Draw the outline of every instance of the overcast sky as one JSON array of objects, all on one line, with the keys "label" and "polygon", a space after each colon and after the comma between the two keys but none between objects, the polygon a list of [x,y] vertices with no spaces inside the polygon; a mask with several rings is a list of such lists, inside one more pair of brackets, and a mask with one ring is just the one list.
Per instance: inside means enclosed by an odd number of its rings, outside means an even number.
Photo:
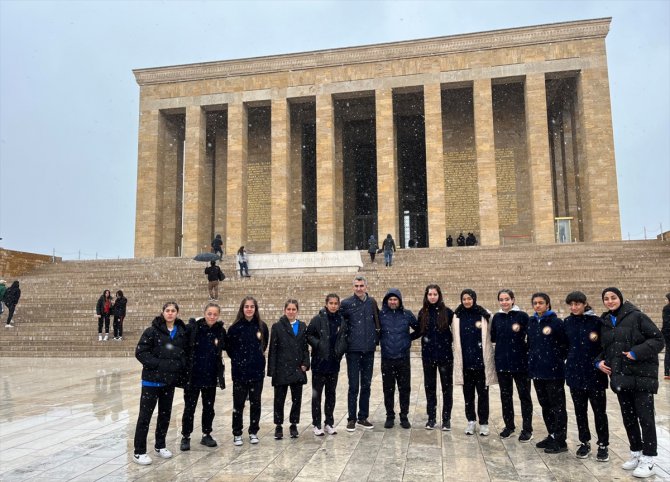
[{"label": "overcast sky", "polygon": [[14,1],[0,0],[0,233],[2,248],[60,255],[66,258],[133,257],[135,212],[139,89],[131,69],[261,56],[441,36],[591,18],[613,17],[607,46],[623,239],[643,239],[645,226],[650,237],[670,228],[670,1],[566,1],[542,2],[410,1],[194,2]]}]

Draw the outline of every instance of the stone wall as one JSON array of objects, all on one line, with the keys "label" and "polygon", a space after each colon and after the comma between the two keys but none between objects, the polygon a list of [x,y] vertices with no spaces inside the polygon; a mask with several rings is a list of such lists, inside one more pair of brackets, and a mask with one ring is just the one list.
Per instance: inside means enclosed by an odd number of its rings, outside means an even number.
[{"label": "stone wall", "polygon": [[52,256],[33,253],[8,250],[0,248],[0,278],[10,281],[23,275],[42,265],[54,262],[61,262],[63,258],[57,257],[53,258]]}]

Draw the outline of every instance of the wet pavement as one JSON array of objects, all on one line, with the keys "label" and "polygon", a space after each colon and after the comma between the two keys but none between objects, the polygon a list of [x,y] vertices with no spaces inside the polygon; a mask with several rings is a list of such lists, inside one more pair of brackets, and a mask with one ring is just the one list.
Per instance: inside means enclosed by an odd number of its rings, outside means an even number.
[{"label": "wet pavement", "polygon": [[[141,365],[134,359],[0,358],[2,381],[0,392],[0,481],[63,481],[124,481],[131,480],[246,481],[382,480],[386,482],[399,480],[544,481],[583,481],[636,480],[619,466],[628,455],[628,446],[615,395],[608,390],[608,412],[610,424],[610,462],[596,463],[594,454],[583,460],[573,456],[579,442],[570,396],[566,391],[569,421],[568,434],[569,453],[549,456],[535,448],[534,443],[546,435],[539,406],[534,398],[535,440],[530,444],[520,444],[515,437],[502,441],[497,435],[502,428],[498,386],[491,387],[491,435],[487,437],[464,435],[465,420],[461,387],[455,387],[451,432],[427,431],[420,358],[412,358],[411,430],[382,428],[385,417],[381,384],[380,361],[376,360],[370,408],[374,430],[346,432],[346,368],[342,367],[335,411],[337,435],[317,437],[312,434],[310,401],[311,389],[304,389],[299,439],[273,440],[272,407],[273,391],[268,378],[265,383],[259,445],[249,445],[245,429],[244,446],[233,446],[231,433],[232,383],[228,377],[228,389],[217,393],[213,436],[220,444],[214,449],[199,445],[199,405],[190,452],[179,452],[180,430],[183,401],[181,389],[176,391],[167,445],[175,455],[166,461],[153,455],[153,465],[143,467],[132,463],[132,441],[139,405]],[[655,398],[658,441],[657,476],[646,480],[670,480],[670,381],[661,381],[661,389]],[[154,415],[147,445],[153,447]],[[520,411],[516,400],[517,426],[520,422]],[[244,417],[248,424],[248,405]]]}]

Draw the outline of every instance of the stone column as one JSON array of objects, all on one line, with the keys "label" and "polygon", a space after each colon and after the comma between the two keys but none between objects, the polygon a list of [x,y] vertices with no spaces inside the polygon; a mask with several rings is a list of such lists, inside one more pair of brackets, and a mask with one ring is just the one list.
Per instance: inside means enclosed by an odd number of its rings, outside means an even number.
[{"label": "stone column", "polygon": [[444,160],[442,115],[441,104],[441,84],[424,84],[424,104],[426,159],[427,191],[427,203],[429,235],[429,247],[444,247],[446,242],[446,220]]},{"label": "stone column", "polygon": [[229,104],[228,109],[228,151],[226,231],[225,250],[226,254],[235,254],[240,247],[246,243],[247,233],[247,173],[248,131],[247,108],[242,102]]},{"label": "stone column", "polygon": [[289,143],[288,137],[289,125],[287,100],[284,96],[278,99],[273,99],[271,105],[271,230],[271,253],[288,252],[289,242],[289,226],[288,207],[291,195],[289,188],[289,157],[288,153]]},{"label": "stone column", "polygon": [[498,210],[495,152],[491,79],[475,79],[473,89],[475,142],[477,161],[477,167],[481,245],[500,245],[500,235]]},{"label": "stone column", "polygon": [[182,255],[189,257],[204,251],[209,251],[211,230],[211,204],[212,192],[207,183],[211,183],[212,171],[207,169],[206,148],[206,114],[200,105],[186,107],[185,153],[184,166],[183,251]]},{"label": "stone column", "polygon": [[554,202],[552,194],[552,178],[549,148],[545,78],[544,73],[527,75],[525,85],[525,104],[527,147],[530,174],[529,183],[531,187],[531,208],[533,224],[533,241],[538,244],[550,244],[555,242],[554,225]]},{"label": "stone column", "polygon": [[377,202],[378,236],[380,240],[384,239],[388,233],[391,233],[397,243],[399,242],[399,213],[396,151],[395,146],[395,128],[394,123],[392,89],[379,89],[375,91],[376,131],[377,179]]},{"label": "stone column", "polygon": [[342,248],[342,240],[338,240],[336,232],[337,226],[337,209],[342,207],[337,202],[336,190],[343,188],[336,184],[334,145],[334,117],[333,102],[331,94],[324,93],[316,95],[316,152],[317,216],[317,251],[330,251]]},{"label": "stone column", "polygon": [[160,256],[159,250],[161,245],[161,218],[162,180],[159,167],[159,146],[163,135],[164,121],[158,109],[151,111],[141,111],[139,120],[138,165],[135,234],[135,258]]},{"label": "stone column", "polygon": [[214,185],[215,192],[214,201],[214,234],[220,234],[225,242],[226,236],[226,231],[227,177],[227,129],[223,128],[220,121],[217,126],[215,137],[215,152]]},{"label": "stone column", "polygon": [[608,75],[603,41],[602,66],[582,70],[577,83],[577,112],[578,160],[581,190],[581,196],[583,219],[584,241],[598,241],[621,240],[620,218],[614,149]]}]

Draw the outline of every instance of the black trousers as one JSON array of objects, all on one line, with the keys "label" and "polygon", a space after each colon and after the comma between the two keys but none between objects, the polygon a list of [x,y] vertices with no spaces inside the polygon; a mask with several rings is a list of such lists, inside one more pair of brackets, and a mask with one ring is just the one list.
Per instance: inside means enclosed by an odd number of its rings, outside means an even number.
[{"label": "black trousers", "polygon": [[518,397],[520,401],[522,418],[522,430],[532,433],[533,429],[532,424],[533,408],[531,396],[531,383],[527,372],[497,372],[498,381],[500,389],[503,421],[506,427],[513,430],[516,428],[514,418],[513,389],[513,385],[516,384]]},{"label": "black trousers", "polygon": [[565,443],[567,435],[567,421],[566,402],[564,386],[564,379],[541,380],[536,379],[533,380],[537,397],[542,409],[543,419],[548,432],[554,439],[560,443]]},{"label": "black trousers", "polygon": [[125,317],[126,316],[119,316],[118,318],[115,314],[113,321],[113,325],[114,337],[122,337],[123,335],[123,321]]},{"label": "black trousers", "polygon": [[110,315],[108,314],[103,314],[98,317],[98,334],[102,334],[103,322],[104,320],[105,333],[107,334],[109,333],[110,319]]},{"label": "black trousers", "polygon": [[166,435],[169,427],[174,393],[174,386],[156,387],[147,387],[143,386],[140,401],[140,408],[134,436],[134,454],[143,454],[147,453],[146,443],[151,419],[156,406],[158,403],[158,412],[155,436],[155,449],[166,448]]},{"label": "black trousers", "polygon": [[298,424],[300,420],[301,401],[303,384],[300,382],[289,384],[290,385],[280,385],[274,386],[274,421],[275,425],[282,425],[284,421],[284,407],[287,393],[289,388],[291,392],[291,407],[289,421],[292,424]]},{"label": "black trousers", "polygon": [[594,416],[596,431],[598,438],[597,445],[609,445],[609,437],[608,418],[606,412],[606,389],[577,389],[571,388],[570,391],[574,406],[577,423],[580,442],[589,442],[591,439],[588,420],[588,405],[590,403]]},{"label": "black trousers", "polygon": [[8,317],[6,321],[7,326],[8,325],[11,324],[12,319],[16,308],[16,305],[6,305],[8,310]]},{"label": "black trousers", "polygon": [[[480,425],[488,424],[489,412],[489,397],[488,386],[486,386],[485,374],[484,369],[463,369],[463,392],[465,404],[465,414],[468,421],[476,421],[478,416]],[[475,414],[475,390],[478,398],[477,407],[477,414]]]},{"label": "black trousers", "polygon": [[399,395],[400,415],[400,419],[407,419],[409,410],[411,382],[411,378],[410,357],[395,359],[381,358],[381,370],[383,387],[384,401],[387,419],[395,419],[394,407],[395,389],[397,383]]},{"label": "black trousers", "polygon": [[665,345],[664,366],[664,376],[669,376],[670,374],[670,337],[665,336]]},{"label": "black trousers", "polygon": [[631,451],[642,451],[644,456],[657,456],[657,442],[655,421],[654,398],[652,393],[623,390],[617,394],[621,410],[623,423],[627,433]]},{"label": "black trousers", "polygon": [[263,387],[263,379],[250,382],[242,382],[233,380],[233,404],[232,427],[233,435],[238,436],[242,436],[243,426],[243,415],[245,403],[248,397],[250,404],[250,423],[248,431],[249,434],[257,434],[259,430],[259,423],[261,412],[261,398]]},{"label": "black trousers", "polygon": [[312,372],[312,424],[316,427],[321,428],[321,416],[322,418],[321,405],[322,393],[325,387],[325,405],[324,407],[325,417],[324,424],[334,426],[334,410],[336,402],[336,391],[338,380],[338,373],[321,374]]},{"label": "black trousers", "polygon": [[423,370],[428,419],[432,421],[436,421],[436,417],[437,397],[436,393],[437,387],[437,374],[439,373],[442,395],[442,423],[450,421],[453,402],[453,361],[451,360],[440,363],[436,361],[429,361],[423,360]]},{"label": "black trousers", "polygon": [[214,407],[217,387],[213,387],[189,387],[184,389],[184,411],[182,419],[182,435],[188,439],[193,431],[194,419],[199,396],[202,394],[202,403],[203,407],[202,412],[201,425],[203,434],[210,434],[212,431],[212,426],[215,413]]}]

